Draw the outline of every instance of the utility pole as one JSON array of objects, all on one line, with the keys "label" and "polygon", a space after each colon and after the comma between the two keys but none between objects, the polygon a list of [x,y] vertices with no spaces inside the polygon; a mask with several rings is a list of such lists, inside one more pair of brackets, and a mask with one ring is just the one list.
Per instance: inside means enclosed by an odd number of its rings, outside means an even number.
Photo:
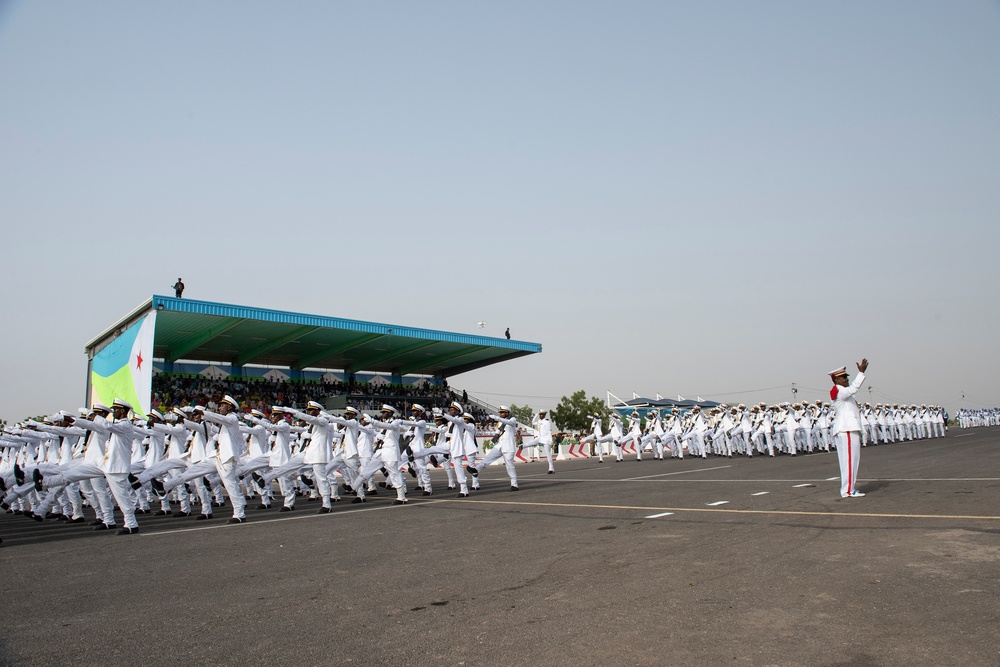
[{"label": "utility pole", "polygon": [[791,390],[793,398],[793,403],[797,402],[797,394],[798,390],[795,382],[794,381],[791,385]]}]

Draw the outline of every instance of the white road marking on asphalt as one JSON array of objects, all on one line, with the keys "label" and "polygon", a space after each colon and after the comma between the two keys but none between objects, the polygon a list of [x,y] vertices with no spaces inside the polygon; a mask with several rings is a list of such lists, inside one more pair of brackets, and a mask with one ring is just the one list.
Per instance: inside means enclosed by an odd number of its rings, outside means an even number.
[{"label": "white road marking on asphalt", "polygon": [[635,481],[659,477],[675,475],[685,474],[730,468],[733,466],[729,465],[726,465],[724,466],[720,466],[701,469],[697,469],[671,472],[645,476],[626,478],[620,481]]},{"label": "white road marking on asphalt", "polygon": [[712,503],[707,503],[708,506],[717,506],[727,504],[730,502],[726,500],[719,500],[721,501],[710,502]]},{"label": "white road marking on asphalt", "polygon": [[815,485],[808,483],[805,483],[801,484],[793,485],[793,488],[813,487]]},{"label": "white road marking on asphalt", "polygon": [[668,510],[678,512],[693,512],[727,514],[779,515],[866,518],[930,519],[1000,521],[1000,516],[980,515],[937,515],[822,511],[759,510],[722,508],[718,509],[710,509],[702,507],[662,507],[561,503],[550,503],[523,501],[508,501],[465,498],[466,499],[445,500],[439,501],[466,504],[480,504],[511,505],[521,507],[569,508],[590,510],[597,509],[646,511],[651,510]]},{"label": "white road marking on asphalt", "polygon": [[765,495],[770,493],[766,491],[761,491],[763,492],[757,492],[750,495],[755,496],[760,496]]},{"label": "white road marking on asphalt", "polygon": [[647,519],[652,519],[659,518],[672,515],[675,513],[671,512],[664,512],[657,514],[651,515],[644,517]]}]

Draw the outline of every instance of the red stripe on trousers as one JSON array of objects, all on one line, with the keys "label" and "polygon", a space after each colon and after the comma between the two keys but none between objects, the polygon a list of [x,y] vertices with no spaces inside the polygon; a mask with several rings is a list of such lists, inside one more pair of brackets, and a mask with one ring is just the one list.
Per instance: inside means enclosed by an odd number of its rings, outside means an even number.
[{"label": "red stripe on trousers", "polygon": [[853,487],[854,483],[853,478],[852,452],[850,432],[848,430],[847,435],[848,475],[848,495],[853,494]]}]

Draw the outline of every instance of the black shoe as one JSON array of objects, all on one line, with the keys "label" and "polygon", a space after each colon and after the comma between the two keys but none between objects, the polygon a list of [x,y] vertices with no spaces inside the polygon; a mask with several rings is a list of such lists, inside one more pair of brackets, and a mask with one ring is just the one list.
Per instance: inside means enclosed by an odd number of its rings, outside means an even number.
[{"label": "black shoe", "polygon": [[515,486],[511,486],[510,489],[511,492],[514,492],[519,490],[519,487]]},{"label": "black shoe", "polygon": [[310,489],[314,488],[313,480],[304,475],[300,475],[300,481]]},{"label": "black shoe", "polygon": [[339,497],[331,497],[331,502],[341,502],[342,500],[342,498],[338,496]]},{"label": "black shoe", "polygon": [[246,518],[233,517],[228,520],[227,519],[227,524],[241,524],[246,522]]},{"label": "black shoe", "polygon": [[257,506],[258,511],[259,510],[267,510],[271,508],[271,504],[261,504]]},{"label": "black shoe", "polygon": [[356,497],[350,502],[353,504],[357,504],[366,502],[366,499],[361,497]]},{"label": "black shoe", "polygon": [[435,467],[440,467],[437,459],[435,455],[431,455],[429,458],[430,463]]},{"label": "black shoe", "polygon": [[23,485],[25,482],[25,476],[23,471],[19,465],[15,464],[13,469],[15,478],[17,485]]},{"label": "black shoe", "polygon": [[35,490],[39,492],[43,491],[43,476],[39,469],[35,468],[32,473],[32,476]]},{"label": "black shoe", "polygon": [[37,514],[33,514],[32,513],[31,518],[38,522],[43,522],[45,518]]},{"label": "black shoe", "polygon": [[0,478],[0,492],[6,493],[5,492],[7,491],[7,487],[5,482],[1,476]]},{"label": "black shoe", "polygon": [[424,490],[422,494],[424,496],[431,496],[433,492],[429,491]]},{"label": "black shoe", "polygon": [[474,477],[478,477],[479,473],[479,471],[474,467],[470,465],[466,465],[466,471]]},{"label": "black shoe", "polygon": [[170,510],[160,510],[156,512],[155,511],[154,516],[163,516],[172,515],[172,511]]},{"label": "black shoe", "polygon": [[163,484],[160,480],[154,478],[150,480],[151,486],[158,496],[162,496],[166,495],[165,488]]},{"label": "black shoe", "polygon": [[408,501],[404,499],[396,499],[393,504],[399,505],[403,505],[407,504]]},{"label": "black shoe", "polygon": [[211,484],[207,477],[203,477],[201,478],[203,486],[207,490],[211,491]]},{"label": "black shoe", "polygon": [[138,527],[132,528],[126,526],[117,531],[115,535],[129,535],[136,534],[140,531]]},{"label": "black shoe", "polygon": [[377,496],[378,494],[377,490],[373,489],[367,490],[367,495]]},{"label": "black shoe", "polygon": [[95,520],[89,522],[90,527],[91,526],[103,526],[104,522],[103,521],[99,519],[95,519]]},{"label": "black shoe", "polygon": [[96,531],[102,531],[110,529],[113,526],[109,526],[109,525],[102,522],[93,529]]},{"label": "black shoe", "polygon": [[191,516],[191,512],[189,512],[179,511],[179,512],[173,515],[174,516],[180,518],[187,517]]},{"label": "black shoe", "polygon": [[134,512],[136,514],[140,514],[144,515],[149,514],[149,510],[142,509],[136,508]]},{"label": "black shoe", "polygon": [[84,517],[79,517],[77,518],[73,518],[69,519],[69,523],[80,524],[78,523],[83,523],[86,521]]},{"label": "black shoe", "polygon": [[455,496],[458,498],[465,498],[469,496],[469,494],[467,493],[460,493]]},{"label": "black shoe", "polygon": [[409,466],[408,467],[408,473],[412,476],[410,477],[416,478],[417,474],[413,466],[411,465]]},{"label": "black shoe", "polygon": [[318,497],[309,497],[308,499],[307,497],[307,502],[314,502],[318,500]]},{"label": "black shoe", "polygon": [[355,493],[353,489],[348,485],[346,483],[342,483],[344,484],[341,484],[341,490],[343,493],[350,494]]},{"label": "black shoe", "polygon": [[280,512],[289,512],[293,510],[295,508],[286,506],[282,506],[279,511]]},{"label": "black shoe", "polygon": [[138,478],[134,474],[130,473],[128,475],[128,480],[133,490],[139,490],[142,485]]},{"label": "black shoe", "polygon": [[261,475],[255,471],[251,473],[252,480],[262,489],[267,488],[268,485],[266,481]]},{"label": "black shoe", "polygon": [[217,502],[213,501],[212,506],[215,507],[225,507],[226,505],[225,500]]},{"label": "black shoe", "polygon": [[380,468],[380,471],[387,480],[389,476],[389,474],[386,468],[382,467],[384,468]]},{"label": "black shoe", "polygon": [[553,470],[548,470],[547,474],[554,474],[555,471]]},{"label": "black shoe", "polygon": [[448,485],[447,490],[456,490],[457,487],[453,486],[449,486]]},{"label": "black shoe", "polygon": [[317,514],[324,514],[332,512],[330,507],[321,507],[317,512]]},{"label": "black shoe", "polygon": [[212,519],[214,515],[210,514],[199,514],[196,518],[196,520],[203,520]]},{"label": "black shoe", "polygon": [[184,483],[185,490],[188,495],[190,495],[194,492],[190,484],[186,483]]}]

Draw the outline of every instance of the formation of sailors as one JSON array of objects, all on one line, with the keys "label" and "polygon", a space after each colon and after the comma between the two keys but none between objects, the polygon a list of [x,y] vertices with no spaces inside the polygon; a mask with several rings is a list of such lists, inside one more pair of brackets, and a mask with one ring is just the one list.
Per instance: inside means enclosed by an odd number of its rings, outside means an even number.
[{"label": "formation of sailors", "polygon": [[[594,455],[603,462],[605,455],[622,462],[628,449],[635,450],[636,460],[641,460],[644,453],[651,451],[654,459],[663,460],[668,452],[672,458],[684,458],[685,454],[706,458],[710,454],[719,456],[788,455],[818,451],[830,451],[833,446],[831,431],[833,418],[831,405],[817,400],[814,404],[804,402],[769,405],[762,403],[749,407],[742,405],[713,407],[705,413],[697,406],[686,412],[650,410],[645,416],[645,424],[637,411],[632,413],[627,428],[615,411],[609,416],[606,434],[604,420],[600,414],[593,415],[589,433],[581,438],[582,443],[592,443]],[[943,407],[935,406],[866,404],[861,407],[862,446],[945,436],[946,426]]]},{"label": "formation of sailors", "polygon": [[1000,408],[972,409],[968,409],[962,408],[956,414],[956,421],[960,428],[964,429],[976,427],[993,426],[1000,425]]},{"label": "formation of sailors", "polygon": [[[341,417],[328,413],[322,404],[310,400],[304,410],[274,405],[268,415],[256,409],[242,414],[239,401],[226,394],[215,412],[199,405],[176,408],[166,414],[151,409],[145,421],[128,419],[133,407],[119,398],[110,408],[98,403],[75,414],[63,410],[41,422],[28,420],[0,435],[0,489],[3,509],[41,521],[50,517],[73,523],[85,523],[84,505],[89,505],[97,516],[89,522],[98,530],[116,529],[119,535],[138,533],[137,513],[209,519],[228,499],[233,511],[229,523],[245,522],[247,502],[258,497],[260,510],[277,504],[273,485],[277,481],[281,512],[294,511],[299,496],[320,501],[319,513],[330,513],[333,504],[351,495],[353,503],[365,503],[382,488],[395,493],[395,504],[407,504],[407,472],[424,497],[434,494],[429,468],[442,468],[447,472],[448,488],[462,498],[479,488],[478,472],[502,456],[513,492],[519,489],[514,463],[519,425],[504,405],[482,425],[496,430],[495,446],[480,460],[475,418],[456,401],[445,410],[413,404],[408,416],[386,403],[375,417],[348,406]],[[543,410],[534,421],[536,438],[527,444],[543,448],[552,474],[552,423]],[[123,516],[124,526],[118,529],[115,506]],[[375,481],[379,472],[386,481]]]}]

